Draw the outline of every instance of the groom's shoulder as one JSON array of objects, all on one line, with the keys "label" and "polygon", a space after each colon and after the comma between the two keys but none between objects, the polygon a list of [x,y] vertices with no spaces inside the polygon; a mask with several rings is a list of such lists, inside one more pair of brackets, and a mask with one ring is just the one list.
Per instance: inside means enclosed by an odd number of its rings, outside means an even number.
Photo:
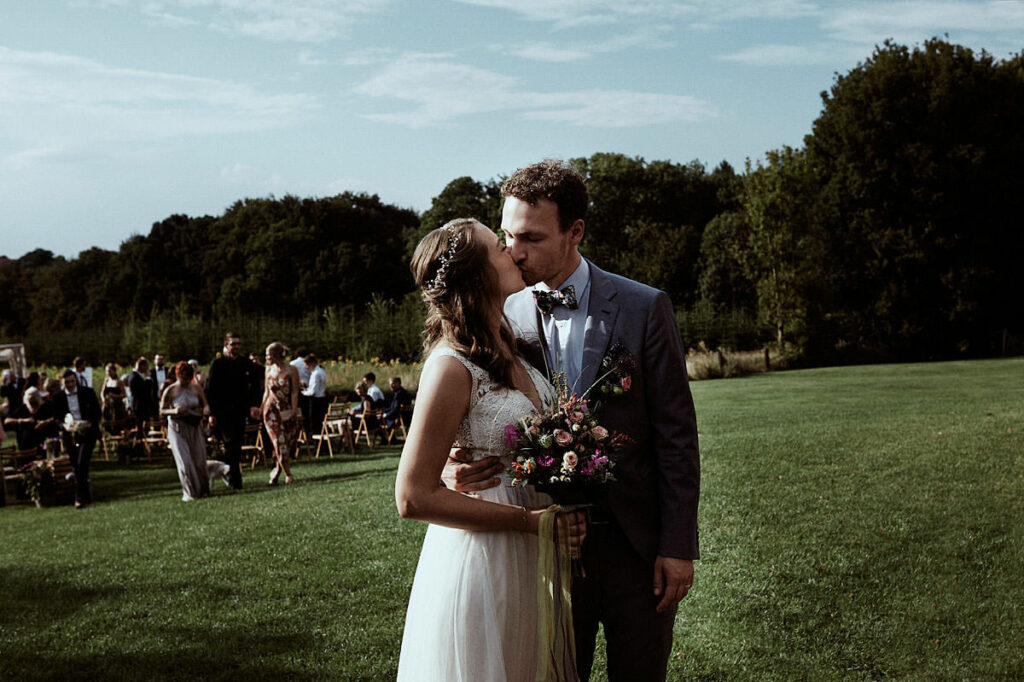
[{"label": "groom's shoulder", "polygon": [[591,262],[591,278],[600,287],[614,291],[617,295],[621,295],[624,299],[638,303],[651,303],[660,296],[667,295],[662,291],[656,288],[615,273],[602,270]]}]

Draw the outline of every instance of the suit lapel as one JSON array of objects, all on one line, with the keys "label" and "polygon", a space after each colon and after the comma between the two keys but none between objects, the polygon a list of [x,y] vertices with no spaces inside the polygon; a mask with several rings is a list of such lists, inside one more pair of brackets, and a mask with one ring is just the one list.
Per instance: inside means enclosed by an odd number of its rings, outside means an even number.
[{"label": "suit lapel", "polygon": [[604,272],[588,260],[591,276],[591,286],[585,330],[581,373],[576,392],[581,393],[589,389],[597,378],[602,360],[610,344],[620,306],[614,301],[617,291],[611,281]]}]

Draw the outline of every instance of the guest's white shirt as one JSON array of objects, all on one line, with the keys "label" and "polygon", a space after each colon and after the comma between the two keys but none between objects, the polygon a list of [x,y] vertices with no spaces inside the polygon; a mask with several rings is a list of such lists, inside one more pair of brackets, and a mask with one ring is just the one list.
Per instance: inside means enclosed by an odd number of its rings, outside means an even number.
[{"label": "guest's white shirt", "polygon": [[78,378],[79,384],[87,387],[92,388],[92,368],[87,366],[82,371],[78,373]]},{"label": "guest's white shirt", "polygon": [[64,391],[67,397],[69,412],[77,422],[82,420],[78,395],[77,391],[74,393],[69,393],[66,388]]},{"label": "guest's white shirt", "polygon": [[326,371],[318,364],[310,374],[308,381],[308,388],[302,391],[303,395],[319,398],[326,397]]},{"label": "guest's white shirt", "polygon": [[155,368],[156,381],[158,389],[162,386],[167,377],[167,368],[168,367],[164,366],[159,368]]},{"label": "guest's white shirt", "polygon": [[[589,265],[585,259],[581,258],[580,263],[570,276],[557,289],[563,290],[570,285],[574,287],[578,305],[577,309],[571,310],[563,305],[554,306],[550,314],[540,314],[548,350],[547,358],[549,367],[555,372],[565,372],[570,392],[583,393],[589,386],[576,386],[582,369],[585,329],[589,305],[590,275]],[[550,287],[542,282],[534,285],[534,289],[540,291],[551,291]]]},{"label": "guest's white shirt", "polygon": [[301,382],[305,385],[309,384],[311,375],[310,371],[307,367],[303,358],[299,357],[294,359],[290,363],[291,366],[296,367]]},{"label": "guest's white shirt", "polygon": [[367,391],[370,398],[375,404],[384,403],[384,395],[381,389],[374,383],[374,384],[368,387]]}]

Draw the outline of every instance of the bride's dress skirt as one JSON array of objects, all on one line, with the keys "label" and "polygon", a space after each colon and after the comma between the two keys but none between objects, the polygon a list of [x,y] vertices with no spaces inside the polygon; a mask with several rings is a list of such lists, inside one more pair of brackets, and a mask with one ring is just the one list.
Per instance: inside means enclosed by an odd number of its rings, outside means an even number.
[{"label": "bride's dress skirt", "polygon": [[[398,677],[400,681],[449,682],[533,682],[536,659],[537,578],[537,536],[519,532],[475,532],[429,525],[424,541],[412,589],[404,631]],[[529,488],[509,487],[507,479],[502,476],[502,485],[479,493],[478,497],[491,501],[533,507],[550,505],[550,498]]]}]

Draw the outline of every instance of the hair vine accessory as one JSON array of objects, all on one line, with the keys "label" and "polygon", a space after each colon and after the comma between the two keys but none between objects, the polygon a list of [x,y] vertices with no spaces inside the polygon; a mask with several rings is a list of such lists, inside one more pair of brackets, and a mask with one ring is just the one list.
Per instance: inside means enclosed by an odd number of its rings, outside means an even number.
[{"label": "hair vine accessory", "polygon": [[445,278],[449,264],[457,249],[458,235],[458,229],[453,225],[446,225],[443,229],[449,233],[448,242],[448,248],[446,253],[439,256],[438,260],[440,264],[436,274],[435,278],[428,283],[428,289],[445,289],[446,285]]}]

